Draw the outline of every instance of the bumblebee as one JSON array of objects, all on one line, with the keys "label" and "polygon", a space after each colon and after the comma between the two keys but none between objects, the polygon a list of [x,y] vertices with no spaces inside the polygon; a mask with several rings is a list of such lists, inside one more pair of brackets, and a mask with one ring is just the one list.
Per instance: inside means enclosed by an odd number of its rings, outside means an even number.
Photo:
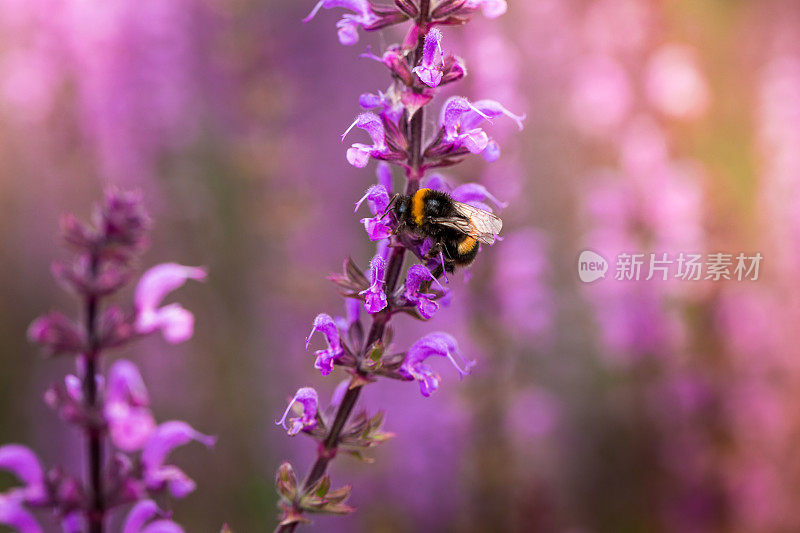
[{"label": "bumblebee", "polygon": [[392,201],[394,213],[399,221],[397,233],[408,230],[422,237],[430,237],[435,243],[428,255],[429,257],[442,256],[445,270],[452,272],[455,266],[467,266],[473,262],[479,250],[479,244],[492,244],[502,227],[501,219],[489,212],[452,199],[447,193],[427,188],[422,188],[408,196],[396,194]]}]

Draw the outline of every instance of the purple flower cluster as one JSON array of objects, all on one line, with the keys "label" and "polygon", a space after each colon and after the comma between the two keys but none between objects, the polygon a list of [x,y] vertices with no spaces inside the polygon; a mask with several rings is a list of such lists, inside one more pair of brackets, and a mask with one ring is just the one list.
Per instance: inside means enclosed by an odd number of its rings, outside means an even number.
[{"label": "purple flower cluster", "polygon": [[[345,317],[318,314],[306,343],[307,350],[318,331],[327,345],[315,351],[314,367],[327,377],[338,365],[351,376],[341,384],[327,408],[321,408],[318,394],[312,387],[298,389],[278,423],[292,436],[302,432],[319,441],[317,459],[305,479],[299,483],[289,462],[278,470],[277,483],[283,513],[277,531],[293,531],[298,524],[307,522],[306,513],[344,513],[352,510],[344,504],[351,490],[348,486],[332,491],[326,467],[340,449],[360,458],[363,451],[391,437],[381,429],[383,416],[380,412],[370,417],[364,410],[351,417],[362,387],[381,378],[418,382],[422,395],[429,396],[440,386],[441,378],[429,361],[438,358],[447,359],[461,376],[468,375],[475,363],[464,359],[455,338],[444,332],[428,333],[404,351],[394,351],[392,318],[403,313],[422,321],[430,320],[450,299],[443,259],[429,254],[436,244],[431,238],[404,231],[398,216],[391,208],[397,194],[412,195],[422,187],[448,193],[455,200],[491,212],[490,202],[501,208],[506,206],[477,183],[453,186],[445,176],[427,173],[430,169],[452,166],[473,153],[490,162],[500,157],[500,147],[484,127],[496,119],[509,118],[521,129],[523,118],[492,99],[473,101],[456,95],[443,102],[434,131],[424,132],[424,113],[442,87],[465,77],[467,70],[463,60],[448,50],[441,27],[466,23],[478,9],[491,18],[506,12],[505,0],[396,0],[393,6],[377,6],[366,0],[320,0],[305,22],[314,17],[320,9],[340,7],[349,10],[337,24],[340,43],[350,46],[358,41],[358,28],[369,31],[409,21],[410,26],[402,43],[388,45],[381,55],[366,51],[361,57],[371,58],[387,68],[391,81],[385,90],[363,93],[357,101],[364,110],[343,133],[342,140],[355,128],[365,130],[371,142],[354,142],[345,153],[349,164],[364,169],[372,159],[377,161],[377,180],[355,204],[356,211],[366,202],[371,215],[360,220],[370,240],[375,241],[377,250],[365,272],[349,257],[344,263],[343,272],[328,276],[345,299]],[[404,189],[394,190],[391,164],[403,169],[406,178]],[[403,269],[407,251],[420,261]]]},{"label": "purple flower cluster", "polygon": [[59,519],[65,532],[102,531],[105,517],[111,509],[135,503],[125,520],[124,533],[183,531],[152,499],[164,494],[181,499],[193,491],[196,484],[179,468],[166,462],[171,451],[194,440],[212,447],[216,438],[201,434],[183,421],[156,423],[145,384],[134,362],[122,359],[114,361],[105,375],[100,368],[108,350],[125,346],[146,335],[160,332],[169,343],[180,343],[192,337],[195,317],[178,303],[161,305],[165,297],[190,279],[204,280],[205,270],[171,263],[156,265],[141,276],[135,289],[134,304],[129,310],[114,304],[102,305],[104,299],[118,292],[133,276],[133,264],[146,242],[149,221],[138,194],[109,191],[93,216],[93,224],[85,224],[69,214],[62,219],[63,239],[76,251],[72,260],[55,262],[52,269],[56,279],[82,302],[84,310],[80,323],[55,310],[33,321],[27,335],[49,355],[74,357],[77,373],[65,376],[63,383],[52,385],[44,394],[45,401],[63,420],[82,429],[86,437],[88,472],[84,480],[57,467],[45,470],[36,454],[24,445],[12,444],[0,447],[0,468],[14,474],[23,484],[0,495],[0,523],[26,533],[44,531],[33,514],[37,510],[48,510]]}]

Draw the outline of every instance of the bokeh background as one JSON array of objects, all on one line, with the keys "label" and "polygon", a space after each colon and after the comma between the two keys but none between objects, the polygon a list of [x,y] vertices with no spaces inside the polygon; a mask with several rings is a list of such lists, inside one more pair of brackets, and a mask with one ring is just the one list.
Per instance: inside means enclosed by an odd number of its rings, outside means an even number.
[{"label": "bokeh background", "polygon": [[[480,255],[468,283],[455,275],[452,305],[424,324],[398,318],[397,346],[403,348],[427,331],[453,332],[466,355],[479,361],[473,374],[459,383],[455,371],[442,364],[442,388],[426,400],[414,384],[382,382],[368,387],[362,404],[387,411],[387,427],[398,436],[372,453],[373,465],[342,457],[333,468],[334,483],[353,482],[354,516],[315,519],[317,531],[776,532],[800,530],[800,293],[800,4],[792,0],[511,0],[506,16],[445,30],[445,46],[466,58],[470,76],[457,90],[472,99],[493,98],[527,117],[524,132],[499,120],[491,127],[504,152],[496,164],[473,159],[450,174],[456,181],[479,181],[511,206],[503,211],[505,240]],[[25,340],[25,328],[41,312],[73,304],[49,276],[50,261],[61,256],[56,223],[64,210],[86,216],[106,183],[141,189],[156,224],[143,266],[169,260],[209,267],[209,282],[184,288],[178,298],[198,319],[195,338],[175,348],[155,338],[123,354],[141,364],[158,419],[180,418],[220,438],[214,451],[189,446],[173,456],[198,483],[198,491],[174,506],[175,518],[190,531],[216,531],[226,521],[238,532],[270,530],[276,517],[273,471],[287,457],[304,471],[316,452],[310,438],[289,438],[273,424],[298,386],[316,386],[326,398],[343,375],[320,378],[303,343],[316,313],[342,314],[340,299],[326,277],[349,255],[364,266],[373,252],[352,205],[375,179],[373,165],[361,171],[347,165],[339,136],[358,112],[357,95],[388,85],[381,66],[356,54],[400,39],[400,32],[366,36],[353,48],[338,45],[330,11],[303,25],[314,0],[0,0],[0,346],[0,442],[24,442],[41,451],[45,461],[80,469],[80,441],[42,404],[42,390],[70,368],[66,361],[45,359]],[[758,281],[579,282],[576,256],[587,247],[612,258],[619,252],[761,253],[764,257]]]}]

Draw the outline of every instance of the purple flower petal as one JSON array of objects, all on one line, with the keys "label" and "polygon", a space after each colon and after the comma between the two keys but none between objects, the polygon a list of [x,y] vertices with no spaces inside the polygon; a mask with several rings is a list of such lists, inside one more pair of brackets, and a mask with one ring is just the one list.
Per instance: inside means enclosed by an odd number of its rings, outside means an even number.
[{"label": "purple flower petal", "polygon": [[40,461],[34,452],[29,448],[25,446],[16,444],[11,444],[0,447],[0,470],[5,470],[13,474],[27,486],[39,486],[43,484],[44,476]]},{"label": "purple flower petal", "polygon": [[359,38],[358,31],[357,31],[360,24],[351,19],[343,18],[337,22],[337,36],[341,45],[350,46],[358,42]]},{"label": "purple flower petal", "polygon": [[69,374],[64,377],[65,389],[70,398],[74,401],[78,403],[83,402],[83,395],[82,384],[81,380],[76,375]]},{"label": "purple flower petal", "polygon": [[424,187],[444,192],[450,192],[451,188],[445,179],[444,176],[438,173],[432,173],[427,176],[422,182]]},{"label": "purple flower petal", "polygon": [[312,331],[306,339],[306,350],[310,344],[310,340],[314,333],[318,331],[322,333],[325,337],[329,347],[330,348],[335,351],[341,351],[340,337],[334,321],[330,316],[324,313],[320,313],[314,320]]},{"label": "purple flower petal", "polygon": [[193,334],[193,317],[190,312],[186,310],[178,304],[171,304],[161,308],[158,307],[167,294],[180,287],[189,279],[201,281],[207,277],[204,269],[197,267],[189,267],[173,263],[164,263],[151,268],[142,276],[136,288],[135,295],[135,304],[137,312],[135,327],[136,331],[142,334],[147,334],[160,329],[168,342],[177,343],[185,341]]},{"label": "purple flower petal", "polygon": [[66,514],[62,517],[61,522],[62,531],[65,533],[81,533],[86,530],[84,517],[80,509]]},{"label": "purple flower petal", "polygon": [[380,311],[386,307],[388,303],[387,298],[382,289],[377,289],[373,290],[368,290],[358,294],[365,295],[365,309],[369,314],[374,314]]},{"label": "purple flower petal", "polygon": [[155,325],[155,329],[160,329],[165,340],[171,344],[178,344],[184,342],[192,337],[194,328],[194,317],[192,313],[184,308],[179,303],[173,303],[159,309],[153,317],[152,325]]},{"label": "purple flower petal", "polygon": [[149,395],[138,369],[135,364],[130,361],[124,359],[120,359],[113,363],[110,368],[108,374],[107,401],[113,402],[118,401],[125,401],[135,405],[149,405]]},{"label": "purple flower petal", "polygon": [[346,318],[346,324],[348,327],[356,323],[360,320],[360,313],[361,307],[358,300],[351,298],[347,298],[345,302]]},{"label": "purple flower petal", "polygon": [[136,407],[121,403],[108,403],[103,411],[109,426],[109,435],[113,444],[122,451],[133,452],[141,449],[146,443],[155,429],[156,423],[150,410],[143,407]]},{"label": "purple flower petal", "polygon": [[0,524],[13,528],[20,533],[43,533],[43,530],[33,515],[23,507],[22,502],[18,499],[0,494]]},{"label": "purple flower petal", "polygon": [[373,215],[382,214],[386,209],[391,199],[387,190],[384,185],[379,184],[370,187],[362,198],[355,203],[355,211],[357,211],[361,204],[366,200],[367,200]]},{"label": "purple flower petal", "polygon": [[378,115],[369,112],[360,114],[342,135],[342,142],[354,126],[365,130],[369,135],[373,142],[373,147],[379,150],[385,148],[385,132],[382,121]]},{"label": "purple flower petal", "polygon": [[[313,429],[316,425],[316,416],[318,408],[318,395],[315,389],[309,387],[305,387],[298,390],[287,407],[282,417],[276,424],[282,426],[291,437],[306,428]],[[296,404],[300,404],[302,408],[302,415],[298,417],[292,417],[288,419],[289,427],[286,426],[287,418],[291,409]]]},{"label": "purple flower petal", "polygon": [[388,222],[380,220],[376,218],[365,218],[360,220],[364,225],[366,231],[371,241],[378,241],[386,239],[392,235],[392,230],[391,226]]},{"label": "purple flower petal", "polygon": [[170,520],[158,520],[147,525],[140,533],[184,533],[184,530],[176,523]]},{"label": "purple flower petal", "polygon": [[204,280],[207,274],[203,268],[185,266],[174,263],[164,263],[152,267],[142,275],[135,291],[135,302],[137,309],[156,309],[167,294],[183,286],[188,279],[194,279],[200,281]]},{"label": "purple flower petal", "polygon": [[435,173],[428,176],[423,182],[425,187],[449,193],[454,200],[468,204],[490,212],[493,210],[483,202],[488,199],[501,208],[508,207],[507,203],[501,201],[493,195],[482,185],[475,183],[469,183],[461,185],[453,189],[441,174]]},{"label": "purple flower petal", "polygon": [[450,193],[453,199],[465,203],[482,202],[487,199],[488,199],[495,203],[498,207],[503,208],[507,207],[508,204],[499,200],[487,190],[484,186],[477,183],[467,183],[457,187]]},{"label": "purple flower petal", "polygon": [[517,115],[512,113],[499,103],[493,100],[487,99],[475,102],[472,106],[472,110],[463,117],[461,123],[463,129],[471,129],[476,127],[486,120],[490,120],[503,115],[508,117],[515,121],[520,131],[524,128],[523,122],[526,115]]},{"label": "purple flower petal", "polygon": [[377,313],[386,307],[388,303],[387,298],[383,290],[384,279],[386,267],[386,261],[380,253],[375,255],[370,263],[370,270],[372,283],[370,287],[358,294],[365,297],[365,310],[371,314]]},{"label": "purple flower petal", "polygon": [[413,70],[419,77],[421,81],[430,87],[437,87],[441,81],[443,76],[441,71],[435,68],[431,68],[422,66],[416,66]]},{"label": "purple flower petal", "polygon": [[[371,109],[384,104],[385,98],[382,93],[379,92],[378,94],[370,93],[364,93],[359,96],[359,105],[365,109]],[[380,57],[376,59],[380,61]]]},{"label": "purple flower petal", "polygon": [[507,10],[507,0],[467,0],[463,7],[475,9],[480,7],[484,16],[491,19],[496,18],[504,14]]},{"label": "purple flower petal", "polygon": [[152,491],[157,491],[166,487],[170,494],[175,498],[182,499],[195,490],[197,484],[190,478],[179,468],[172,465],[167,465],[152,471],[145,472],[145,479],[148,489]]},{"label": "purple flower petal", "polygon": [[123,526],[122,533],[140,533],[145,524],[157,515],[159,511],[158,505],[152,500],[147,499],[137,502],[129,512]]},{"label": "purple flower petal", "polygon": [[454,338],[446,333],[439,332],[426,335],[409,348],[405,361],[401,367],[401,372],[420,382],[421,393],[425,396],[429,396],[438,386],[440,379],[430,366],[424,363],[426,359],[432,356],[446,357],[458,371],[460,376],[468,375],[475,362],[471,361],[463,361],[463,369],[459,362],[461,358],[457,344]]},{"label": "purple flower petal", "polygon": [[440,119],[440,125],[444,127],[446,132],[451,136],[455,135],[461,116],[471,110],[472,108],[468,100],[462,97],[450,97],[445,103],[442,108]]},{"label": "purple flower petal", "polygon": [[405,285],[405,294],[407,298],[412,298],[419,294],[419,289],[423,281],[432,280],[442,291],[444,289],[430,271],[429,269],[422,265],[416,264],[418,265],[413,265],[408,269]]},{"label": "purple flower petal", "polygon": [[474,154],[480,154],[486,149],[489,143],[489,137],[483,130],[479,128],[460,135],[463,144],[467,149],[469,151]]},{"label": "purple flower petal", "polygon": [[214,446],[217,438],[205,435],[195,430],[187,423],[180,421],[168,421],[159,425],[143,449],[141,459],[146,470],[153,472],[161,468],[168,455],[174,448],[187,444],[193,440],[197,441],[208,447]]},{"label": "purple flower petal", "polygon": [[314,18],[320,8],[329,9],[339,7],[352,10],[355,14],[345,14],[337,23],[339,42],[344,45],[354,45],[358,40],[357,28],[360,26],[366,26],[375,22],[379,19],[372,11],[368,0],[320,0],[315,6],[307,17],[303,19],[303,22],[307,22]]},{"label": "purple flower petal", "polygon": [[495,140],[491,139],[489,143],[484,151],[481,155],[487,162],[494,162],[499,158],[500,154],[500,148],[498,144]]},{"label": "purple flower petal", "polygon": [[376,170],[378,185],[383,186],[387,193],[387,195],[391,195],[393,189],[392,184],[392,174],[391,169],[389,164],[384,161],[382,161],[377,164]]},{"label": "purple flower petal", "polygon": [[430,298],[434,295],[418,292],[423,281],[432,280],[443,290],[445,290],[433,276],[428,268],[421,265],[414,265],[408,269],[405,285],[405,298],[411,303],[415,304],[422,317],[430,320],[439,307],[438,303]]},{"label": "purple flower petal", "polygon": [[346,152],[346,159],[351,165],[357,168],[364,168],[368,163],[371,151],[371,147],[358,143],[354,143]]},{"label": "purple flower petal", "polygon": [[346,393],[349,389],[350,381],[349,379],[345,379],[340,382],[335,389],[331,397],[330,406],[338,407],[344,397]]},{"label": "purple flower petal", "polygon": [[441,31],[437,28],[432,28],[425,36],[423,51],[422,64],[432,66],[435,64],[436,54],[437,50],[439,53],[440,62],[443,66],[444,62],[442,57],[441,42],[443,37]]},{"label": "purple flower petal", "polygon": [[[441,68],[444,66],[444,61],[441,46],[442,34],[436,27],[429,31],[425,37],[421,64],[413,69],[412,72],[416,73],[423,82],[430,87],[437,87],[441,81],[443,76]],[[439,65],[435,65],[438,51]]]},{"label": "purple flower petal", "polygon": [[344,352],[341,344],[339,332],[333,319],[325,313],[321,313],[315,318],[313,327],[311,332],[306,339],[306,350],[315,331],[320,331],[326,338],[328,344],[328,348],[324,350],[319,350],[315,352],[316,357],[315,366],[320,371],[323,376],[332,373],[334,363]]},{"label": "purple flower petal", "polygon": [[422,317],[426,319],[431,319],[435,313],[439,308],[439,304],[435,301],[430,299],[424,295],[420,295],[416,305],[419,312]]},{"label": "purple flower petal", "polygon": [[150,520],[157,517],[162,513],[157,504],[152,500],[140,500],[129,512],[122,527],[122,533],[183,533],[183,529],[177,524],[171,520],[157,520],[151,523]]}]

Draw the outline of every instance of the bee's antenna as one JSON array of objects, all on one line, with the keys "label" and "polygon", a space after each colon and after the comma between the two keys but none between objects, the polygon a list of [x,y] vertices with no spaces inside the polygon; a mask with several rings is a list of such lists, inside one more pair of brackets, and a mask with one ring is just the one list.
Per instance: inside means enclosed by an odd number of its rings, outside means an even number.
[{"label": "bee's antenna", "polygon": [[400,193],[395,193],[391,199],[383,213],[380,218],[381,219],[385,217],[396,201],[400,195]]}]

